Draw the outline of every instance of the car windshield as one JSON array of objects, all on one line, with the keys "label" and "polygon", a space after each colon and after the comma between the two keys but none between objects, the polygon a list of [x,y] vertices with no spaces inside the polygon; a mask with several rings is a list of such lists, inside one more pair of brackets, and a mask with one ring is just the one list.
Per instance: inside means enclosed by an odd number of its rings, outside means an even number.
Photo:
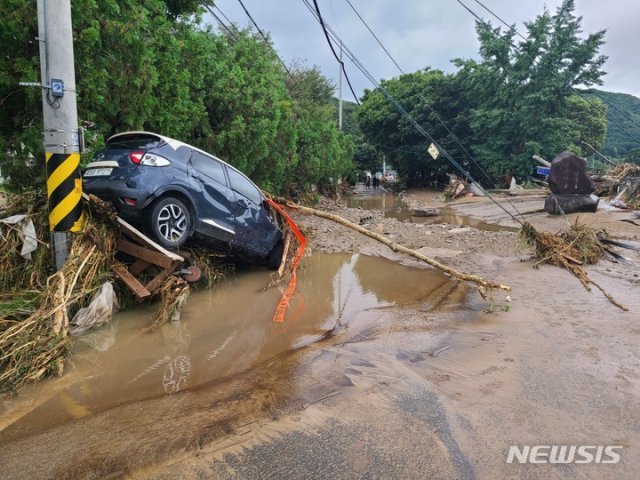
[{"label": "car windshield", "polygon": [[126,135],[121,135],[109,140],[105,146],[112,148],[137,149],[148,149],[156,147],[161,143],[161,139],[153,135],[143,134],[128,134]]}]

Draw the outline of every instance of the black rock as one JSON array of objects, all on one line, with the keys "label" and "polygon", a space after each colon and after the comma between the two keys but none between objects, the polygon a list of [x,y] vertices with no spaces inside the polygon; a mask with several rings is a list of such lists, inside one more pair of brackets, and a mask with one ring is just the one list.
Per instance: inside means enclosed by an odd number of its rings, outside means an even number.
[{"label": "black rock", "polygon": [[577,212],[595,212],[597,209],[599,201],[598,197],[594,195],[562,195],[551,193],[545,200],[544,210],[548,213],[554,215],[559,215],[563,212],[566,214]]},{"label": "black rock", "polygon": [[552,161],[548,181],[551,192],[557,194],[589,195],[594,191],[594,187],[586,172],[586,161],[582,158],[570,152],[563,152]]}]

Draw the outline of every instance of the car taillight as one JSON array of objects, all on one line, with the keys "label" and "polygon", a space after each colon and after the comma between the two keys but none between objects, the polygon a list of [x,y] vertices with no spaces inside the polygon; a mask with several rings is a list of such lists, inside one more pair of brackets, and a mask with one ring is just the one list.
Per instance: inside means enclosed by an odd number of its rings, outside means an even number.
[{"label": "car taillight", "polygon": [[144,156],[144,152],[140,151],[134,151],[136,152],[131,152],[129,155],[130,160],[136,165],[140,164]]},{"label": "car taillight", "polygon": [[155,167],[162,167],[171,165],[171,162],[167,159],[158,155],[146,153],[142,159],[140,165]]}]

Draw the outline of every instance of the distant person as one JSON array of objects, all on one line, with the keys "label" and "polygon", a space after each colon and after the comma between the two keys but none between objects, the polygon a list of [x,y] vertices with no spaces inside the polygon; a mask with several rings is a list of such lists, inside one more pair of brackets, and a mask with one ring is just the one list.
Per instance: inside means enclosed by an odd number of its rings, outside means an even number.
[{"label": "distant person", "polygon": [[379,180],[377,176],[374,176],[373,179],[373,185],[374,189],[377,189],[379,185]]},{"label": "distant person", "polygon": [[366,188],[370,188],[371,186],[371,177],[368,175],[367,175],[365,180],[365,184]]}]

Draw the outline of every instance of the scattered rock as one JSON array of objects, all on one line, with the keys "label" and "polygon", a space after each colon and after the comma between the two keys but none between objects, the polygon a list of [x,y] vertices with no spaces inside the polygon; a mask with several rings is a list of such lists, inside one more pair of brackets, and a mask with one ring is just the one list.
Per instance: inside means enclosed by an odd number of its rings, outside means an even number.
[{"label": "scattered rock", "polygon": [[429,217],[440,216],[440,212],[436,209],[430,208],[428,209],[415,209],[411,210],[411,215],[415,217]]},{"label": "scattered rock", "polygon": [[462,227],[458,228],[454,228],[448,231],[447,233],[453,234],[466,233],[470,232],[473,230],[471,228],[467,227]]}]

